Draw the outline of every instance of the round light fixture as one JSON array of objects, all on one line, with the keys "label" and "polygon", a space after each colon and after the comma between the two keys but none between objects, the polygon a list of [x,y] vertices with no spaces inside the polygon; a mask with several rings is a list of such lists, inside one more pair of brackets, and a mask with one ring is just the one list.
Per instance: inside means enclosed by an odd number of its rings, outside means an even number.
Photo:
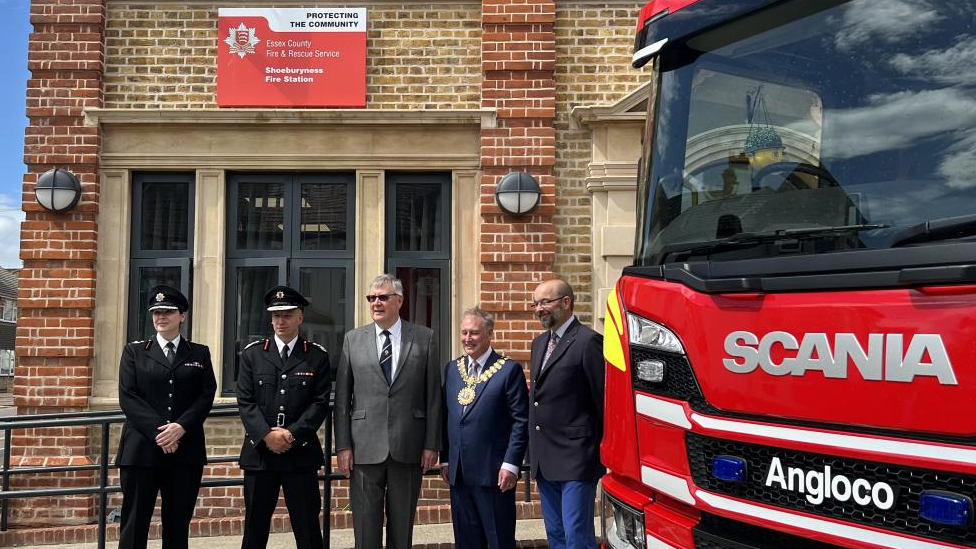
[{"label": "round light fixture", "polygon": [[539,182],[531,175],[525,172],[512,172],[499,181],[496,187],[495,195],[498,206],[505,212],[512,215],[523,215],[529,213],[539,204],[541,196],[541,188]]},{"label": "round light fixture", "polygon": [[35,200],[46,210],[57,213],[63,213],[73,208],[79,202],[82,193],[80,181],[74,174],[67,170],[55,168],[46,172],[39,177],[35,186]]}]

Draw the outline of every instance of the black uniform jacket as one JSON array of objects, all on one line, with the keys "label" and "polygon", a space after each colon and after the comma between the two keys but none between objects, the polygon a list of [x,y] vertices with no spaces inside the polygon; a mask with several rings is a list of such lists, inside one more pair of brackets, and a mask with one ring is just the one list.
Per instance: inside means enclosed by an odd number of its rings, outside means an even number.
[{"label": "black uniform jacket", "polygon": [[[317,471],[324,464],[322,447],[317,432],[329,411],[329,399],[331,388],[331,373],[328,355],[324,348],[299,337],[294,349],[290,354],[286,364],[283,365],[273,338],[252,343],[242,351],[237,386],[237,397],[241,417],[246,433],[240,456],[240,467],[246,470],[263,471]],[[274,454],[262,441],[276,424],[290,430],[295,439],[290,450],[282,454]]]},{"label": "black uniform jacket", "polygon": [[[207,462],[203,424],[212,406],[216,390],[216,383],[208,347],[181,338],[173,365],[169,363],[155,336],[148,341],[133,342],[125,346],[120,362],[119,381],[119,394],[120,406],[126,418],[122,431],[116,462],[118,466],[195,465]],[[186,432],[180,440],[177,451],[172,454],[164,454],[154,439],[160,432],[157,428],[171,422],[179,423]]]}]

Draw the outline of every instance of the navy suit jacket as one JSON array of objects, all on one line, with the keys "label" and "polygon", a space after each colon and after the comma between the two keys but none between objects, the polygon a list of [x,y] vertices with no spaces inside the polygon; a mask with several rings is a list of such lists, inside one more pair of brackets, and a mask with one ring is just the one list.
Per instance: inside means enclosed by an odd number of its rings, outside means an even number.
[{"label": "navy suit jacket", "polygon": [[[445,413],[444,442],[440,462],[449,464],[449,483],[456,486],[458,467],[460,463],[464,485],[497,487],[498,475],[502,462],[521,467],[527,444],[527,429],[528,403],[526,382],[522,365],[510,359],[488,380],[475,386],[476,398],[466,409],[458,402],[457,394],[465,385],[460,376],[456,359],[448,363],[445,375],[444,391]],[[494,364],[501,356],[493,351],[483,369]]]},{"label": "navy suit jacket", "polygon": [[603,337],[574,318],[558,342],[544,370],[541,365],[549,340],[549,332],[544,332],[535,338],[531,346],[530,391],[530,457],[532,474],[535,478],[541,470],[544,478],[550,481],[596,481],[603,475],[604,469],[600,461],[599,448],[603,430],[605,367],[602,349]]}]

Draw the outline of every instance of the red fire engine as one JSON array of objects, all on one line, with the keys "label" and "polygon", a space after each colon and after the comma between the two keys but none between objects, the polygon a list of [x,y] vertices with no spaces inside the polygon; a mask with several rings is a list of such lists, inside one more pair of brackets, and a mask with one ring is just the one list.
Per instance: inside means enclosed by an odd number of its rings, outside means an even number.
[{"label": "red fire engine", "polygon": [[639,173],[635,257],[609,298],[605,325],[606,415],[602,457],[609,470],[603,482],[604,543],[616,549],[714,549],[941,548],[976,547],[973,501],[976,496],[976,2],[968,0],[654,0],[641,11],[633,63],[653,77]]}]

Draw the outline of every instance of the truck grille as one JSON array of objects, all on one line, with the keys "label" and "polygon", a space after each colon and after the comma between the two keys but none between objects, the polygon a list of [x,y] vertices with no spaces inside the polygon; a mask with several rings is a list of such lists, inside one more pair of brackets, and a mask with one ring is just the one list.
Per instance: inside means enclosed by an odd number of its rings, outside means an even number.
[{"label": "truck grille", "polygon": [[[919,496],[923,490],[943,490],[972,496],[976,491],[976,477],[952,473],[843,458],[834,456],[786,450],[772,447],[718,439],[688,433],[686,441],[692,475],[696,485],[710,491],[788,509],[794,509],[846,521],[976,548],[976,526],[956,527],[930,523],[919,517]],[[834,478],[843,475],[849,480],[864,479],[873,485],[879,482],[887,483],[894,490],[894,505],[885,511],[873,504],[861,505],[850,499],[842,502],[835,498],[826,498],[819,504],[811,503],[799,489],[783,489],[781,483],[774,482],[768,487],[765,482],[774,458],[779,458],[785,475],[788,468],[823,472],[828,465]],[[739,457],[746,462],[746,479],[742,482],[719,480],[711,475],[712,458],[723,455]]]},{"label": "truck grille", "polygon": [[840,547],[787,534],[727,519],[703,512],[699,525],[695,527],[693,533],[696,549],[841,549]]}]

